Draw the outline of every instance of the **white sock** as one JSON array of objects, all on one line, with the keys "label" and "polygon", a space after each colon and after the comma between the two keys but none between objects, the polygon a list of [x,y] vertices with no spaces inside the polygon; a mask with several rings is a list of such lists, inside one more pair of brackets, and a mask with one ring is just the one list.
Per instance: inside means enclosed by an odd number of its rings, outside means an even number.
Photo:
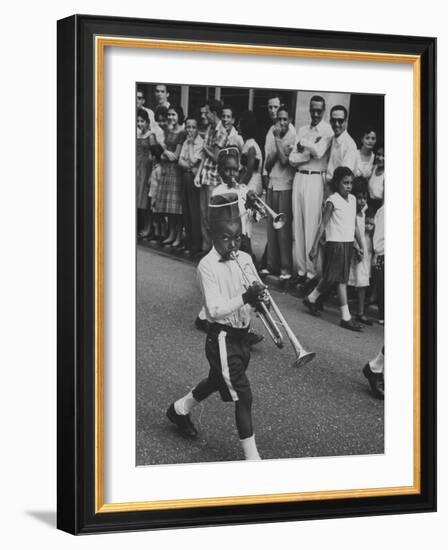
[{"label": "white sock", "polygon": [[319,298],[320,294],[316,287],[307,297],[308,299],[311,303],[315,303],[318,298]]},{"label": "white sock", "polygon": [[240,439],[240,443],[241,443],[246,460],[262,460],[258,452],[255,442],[255,437],[253,434],[251,437],[244,439]]},{"label": "white sock", "polygon": [[198,318],[201,320],[206,320],[206,316],[205,309],[206,308],[202,307],[198,315]]},{"label": "white sock", "polygon": [[383,373],[384,371],[384,355],[381,350],[380,352],[375,358],[368,362],[372,372],[377,373]]},{"label": "white sock", "polygon": [[342,320],[347,321],[348,321],[352,318],[351,317],[349,309],[348,304],[347,304],[340,307]]},{"label": "white sock", "polygon": [[174,405],[175,412],[180,415],[188,415],[191,411],[199,402],[195,400],[193,396],[191,390],[189,393],[175,402]]},{"label": "white sock", "polygon": [[303,277],[305,274],[306,273],[300,270],[298,270],[298,275],[301,277]]}]

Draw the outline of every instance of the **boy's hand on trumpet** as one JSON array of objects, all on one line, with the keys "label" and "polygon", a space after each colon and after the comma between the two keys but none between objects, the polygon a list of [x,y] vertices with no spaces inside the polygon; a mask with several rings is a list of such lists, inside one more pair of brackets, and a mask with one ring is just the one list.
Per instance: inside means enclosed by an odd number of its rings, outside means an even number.
[{"label": "boy's hand on trumpet", "polygon": [[266,293],[266,286],[257,281],[252,283],[242,295],[243,302],[250,305],[255,307],[259,303],[266,301],[267,298]]},{"label": "boy's hand on trumpet", "polygon": [[254,208],[256,204],[257,196],[255,192],[250,189],[247,191],[246,198],[245,206],[246,210],[248,210]]}]

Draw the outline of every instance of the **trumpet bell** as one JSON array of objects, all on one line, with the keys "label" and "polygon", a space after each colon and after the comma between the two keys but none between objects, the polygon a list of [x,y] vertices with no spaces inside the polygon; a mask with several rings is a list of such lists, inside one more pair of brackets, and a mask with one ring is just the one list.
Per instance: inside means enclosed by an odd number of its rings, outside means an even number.
[{"label": "trumpet bell", "polygon": [[313,360],[316,354],[317,353],[313,352],[302,351],[302,353],[293,361],[292,366],[296,368],[299,368],[304,366],[308,363]]},{"label": "trumpet bell", "polygon": [[273,226],[276,230],[280,229],[286,224],[287,218],[286,214],[280,213],[273,219]]}]

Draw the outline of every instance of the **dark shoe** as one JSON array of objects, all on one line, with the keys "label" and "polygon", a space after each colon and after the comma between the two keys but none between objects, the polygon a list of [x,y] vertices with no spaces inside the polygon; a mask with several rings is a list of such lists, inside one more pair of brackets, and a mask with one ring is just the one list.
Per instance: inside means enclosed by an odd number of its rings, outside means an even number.
[{"label": "dark shoe", "polygon": [[313,316],[320,317],[321,314],[320,313],[317,303],[310,302],[308,298],[305,298],[302,302],[308,309],[309,311]]},{"label": "dark shoe", "polygon": [[372,326],[373,324],[372,320],[368,318],[364,315],[358,315],[357,314],[356,319],[358,322],[368,326]]},{"label": "dark shoe", "polygon": [[319,281],[317,277],[311,279],[307,277],[305,282],[303,283],[302,288],[305,295],[309,295],[316,287]]},{"label": "dark shoe", "polygon": [[174,404],[171,404],[167,411],[166,416],[172,423],[176,425],[180,433],[184,436],[189,438],[193,438],[197,437],[198,433],[190,418],[190,415],[181,415],[177,414],[174,408]]},{"label": "dark shoe", "polygon": [[373,373],[368,362],[363,368],[363,374],[367,379],[370,385],[373,395],[378,398],[384,399],[384,375],[381,373]]},{"label": "dark shoe", "polygon": [[264,340],[264,336],[253,331],[249,331],[248,334],[248,342],[250,346],[253,346],[259,343]]},{"label": "dark shoe", "polygon": [[362,332],[362,327],[352,319],[345,321],[342,318],[340,321],[340,326],[343,328],[353,331],[358,332]]},{"label": "dark shoe", "polygon": [[208,333],[209,327],[209,322],[205,319],[200,319],[198,316],[195,321],[195,325],[197,329],[203,332]]}]

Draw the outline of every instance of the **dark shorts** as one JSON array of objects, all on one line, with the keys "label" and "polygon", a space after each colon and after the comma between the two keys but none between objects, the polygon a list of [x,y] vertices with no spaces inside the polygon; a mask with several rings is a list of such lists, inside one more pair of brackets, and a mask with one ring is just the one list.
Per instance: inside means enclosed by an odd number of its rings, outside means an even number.
[{"label": "dark shorts", "polygon": [[327,241],[325,245],[323,265],[322,277],[325,282],[347,283],[349,278],[350,269],[353,247],[353,242],[337,242]]},{"label": "dark shorts", "polygon": [[250,348],[247,336],[247,330],[227,328],[216,323],[211,325],[206,341],[205,350],[210,366],[208,378],[216,387],[220,394],[223,401],[230,402],[228,401],[248,400],[252,397],[250,385],[246,372],[250,358]]}]

